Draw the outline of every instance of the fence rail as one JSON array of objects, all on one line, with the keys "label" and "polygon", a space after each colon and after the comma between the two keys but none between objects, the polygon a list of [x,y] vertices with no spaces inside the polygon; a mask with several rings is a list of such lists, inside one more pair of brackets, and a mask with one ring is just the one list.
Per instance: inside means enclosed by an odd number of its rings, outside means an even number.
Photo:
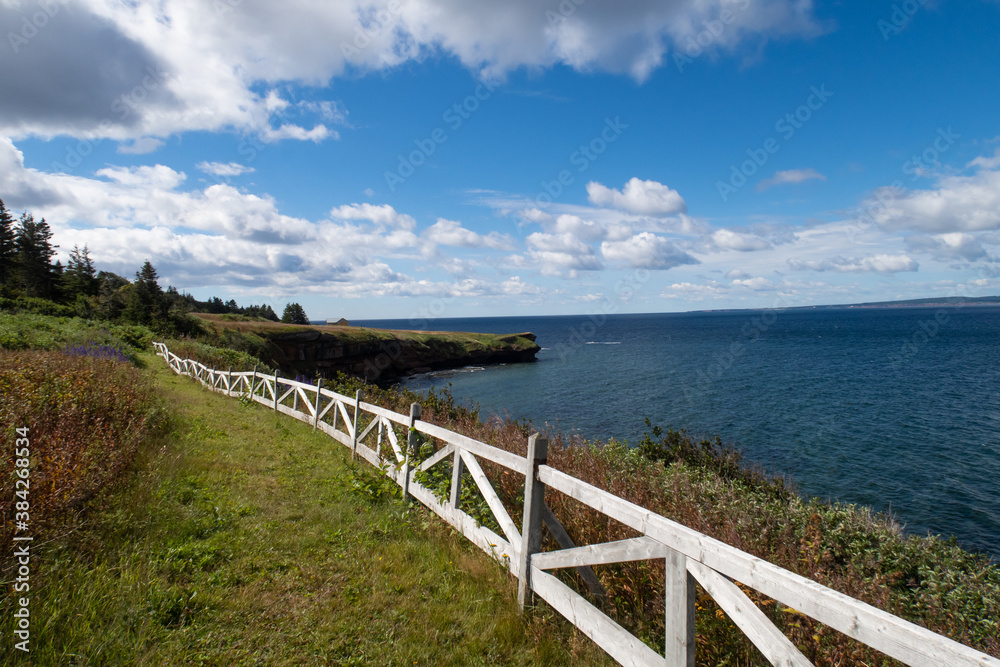
[{"label": "fence rail", "polygon": [[[256,372],[217,371],[192,360],[179,358],[160,342],[153,345],[174,372],[194,378],[207,387],[230,396],[242,396],[314,426],[382,470],[402,488],[403,495],[419,501],[504,565],[518,580],[518,598],[522,606],[531,604],[535,595],[542,598],[623,665],[691,666],[695,658],[695,582],[699,583],[772,665],[804,666],[812,664],[735,583],[751,588],[887,655],[913,667],[1000,667],[997,659],[758,558],[604,491],[547,465],[547,441],[533,434],[525,458],[421,420],[419,403],[406,416],[363,401],[360,389],[353,398],[317,386]],[[577,568],[588,588],[598,598],[605,594],[590,566],[650,559],[665,559],[666,640],[663,652],[655,651],[549,572],[562,568]],[[544,501],[545,488],[556,490],[639,532],[641,537],[578,547]],[[481,458],[525,476],[523,513],[519,529],[480,465]],[[461,508],[462,485],[467,471],[488,506],[501,535],[478,522]],[[453,463],[450,493],[443,500],[417,481],[416,474],[449,460]],[[435,454],[420,462],[414,458],[418,432],[441,443]],[[561,549],[541,552],[542,525],[547,527]]]}]

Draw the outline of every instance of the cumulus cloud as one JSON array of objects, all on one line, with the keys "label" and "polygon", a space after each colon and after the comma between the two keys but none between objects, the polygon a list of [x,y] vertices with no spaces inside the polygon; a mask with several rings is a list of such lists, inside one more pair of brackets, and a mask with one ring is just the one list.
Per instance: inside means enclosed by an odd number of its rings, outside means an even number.
[{"label": "cumulus cloud", "polygon": [[963,232],[952,232],[933,236],[923,235],[913,235],[906,237],[906,245],[911,251],[927,253],[937,260],[946,261],[962,260],[969,262],[986,258],[988,254],[980,241],[971,234]]},{"label": "cumulus cloud", "polygon": [[197,169],[206,173],[219,176],[232,177],[254,172],[255,169],[235,162],[225,163],[202,161],[195,165]]},{"label": "cumulus cloud", "polygon": [[673,283],[661,296],[668,298],[676,298],[681,295],[694,296],[717,295],[726,291],[726,287],[713,280],[705,284],[698,284],[687,282]]},{"label": "cumulus cloud", "polygon": [[[671,45],[685,42],[732,4],[730,0],[643,0],[622,5],[608,0],[589,0],[567,12],[554,5],[548,16],[534,0],[513,0],[503,3],[463,3],[450,0],[351,0],[319,4],[306,0],[289,0],[278,5],[261,1],[126,3],[98,0],[58,3],[45,26],[16,49],[12,63],[0,71],[0,131],[10,136],[66,134],[131,139],[144,136],[161,137],[187,131],[233,128],[258,134],[268,140],[291,139],[318,141],[337,136],[329,125],[343,122],[343,110],[330,100],[300,106],[289,99],[275,104],[275,91],[288,81],[320,87],[347,71],[379,71],[437,53],[453,56],[476,73],[501,75],[519,67],[550,67],[561,64],[583,71],[598,70],[628,74],[641,81],[661,65]],[[746,43],[755,49],[775,37],[809,37],[822,32],[810,0],[760,0],[738,13],[710,48],[725,52]],[[38,0],[0,3],[0,34],[20,34],[23,20],[47,6]]]},{"label": "cumulus cloud", "polygon": [[996,148],[994,155],[989,157],[981,156],[974,159],[968,163],[967,167],[977,167],[985,169],[995,169],[1000,168],[1000,148]]},{"label": "cumulus cloud", "polygon": [[815,170],[814,168],[805,169],[778,171],[773,177],[761,181],[755,186],[755,190],[759,191],[763,191],[773,186],[785,184],[795,184],[814,179],[826,181],[826,177]]},{"label": "cumulus cloud", "polygon": [[646,181],[633,177],[625,185],[621,191],[607,187],[595,181],[589,182],[586,187],[589,200],[594,205],[611,207],[622,211],[642,215],[661,216],[687,212],[686,203],[678,192],[656,181]]},{"label": "cumulus cloud", "polygon": [[748,252],[768,249],[772,246],[768,241],[754,234],[749,234],[728,229],[720,229],[711,234],[711,241],[718,249],[727,250],[734,250],[744,252]]},{"label": "cumulus cloud", "polygon": [[608,260],[633,268],[661,269],[668,269],[687,264],[699,264],[698,260],[680,248],[672,241],[648,232],[643,232],[623,241],[606,241],[601,244],[601,253]]},{"label": "cumulus cloud", "polygon": [[934,188],[929,189],[895,192],[887,188],[877,193],[877,198],[866,203],[866,209],[872,212],[872,218],[883,228],[893,230],[910,230],[928,233],[969,232],[1000,229],[1000,171],[988,167],[994,158],[988,158],[977,164],[981,169],[971,176],[950,175],[939,178]]},{"label": "cumulus cloud", "polygon": [[756,291],[763,291],[776,289],[774,284],[771,280],[760,276],[746,279],[737,279],[732,282],[733,286],[744,287]]},{"label": "cumulus cloud", "polygon": [[333,208],[330,213],[331,217],[346,220],[364,220],[369,221],[377,225],[412,231],[416,226],[416,221],[411,216],[399,213],[390,205],[374,205],[367,203],[358,204],[354,203]]},{"label": "cumulus cloud", "polygon": [[[5,203],[15,211],[24,206],[40,217],[47,218],[62,248],[88,244],[99,268],[129,275],[149,257],[166,283],[184,288],[218,286],[237,294],[242,290],[277,296],[333,293],[345,297],[389,295],[477,296],[536,295],[538,287],[518,277],[485,277],[465,268],[461,281],[416,279],[404,269],[410,263],[436,257],[437,242],[415,233],[416,220],[388,205],[348,204],[332,208],[329,219],[313,221],[282,214],[273,198],[251,194],[221,183],[188,190],[186,174],[162,165],[130,167],[107,166],[92,178],[41,172],[24,166],[23,157],[8,139],[0,138],[0,187]],[[510,241],[498,233],[467,235],[457,222],[439,220],[428,235],[442,242],[476,243],[475,247],[506,249]],[[230,165],[205,163],[207,171],[234,172]],[[440,273],[450,258],[444,257],[430,269]]]},{"label": "cumulus cloud", "polygon": [[879,273],[888,274],[902,272],[916,272],[920,266],[915,260],[904,254],[893,255],[879,254],[870,257],[852,258],[837,257],[821,260],[800,260],[792,259],[788,260],[788,265],[795,270],[805,270],[822,272],[829,271],[851,273]]},{"label": "cumulus cloud", "polygon": [[543,275],[555,275],[574,278],[580,270],[599,270],[603,268],[592,247],[568,233],[554,234],[535,232],[527,237],[528,255],[536,264]]},{"label": "cumulus cloud", "polygon": [[423,234],[430,241],[442,245],[471,248],[490,248],[509,251],[514,249],[515,245],[509,236],[493,232],[486,235],[482,235],[463,227],[460,222],[439,218],[436,223],[425,230]]}]

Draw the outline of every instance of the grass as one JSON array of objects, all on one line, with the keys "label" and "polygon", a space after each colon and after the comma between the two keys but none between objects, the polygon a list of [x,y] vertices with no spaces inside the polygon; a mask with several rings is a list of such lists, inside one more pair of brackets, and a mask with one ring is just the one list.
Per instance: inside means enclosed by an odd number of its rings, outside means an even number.
[{"label": "grass", "polygon": [[[590,443],[549,433],[548,464],[591,484],[768,561],[992,655],[1000,658],[1000,567],[986,557],[963,550],[955,542],[935,537],[907,536],[891,518],[874,514],[866,508],[801,498],[782,481],[742,467],[737,453],[727,450],[718,439],[700,440],[682,431],[651,429],[652,433],[635,448],[620,442]],[[602,610],[652,647],[662,646],[664,638],[663,561],[638,561],[593,568],[609,594]],[[477,412],[457,406],[447,392],[422,396],[402,390],[385,390],[366,386],[364,399],[404,414],[413,400],[423,403],[423,419],[524,456],[530,425],[500,420],[482,423]],[[899,664],[827,627],[750,590],[744,590],[815,665],[894,665]],[[697,624],[699,665],[762,665],[763,658],[699,586]],[[577,544],[592,544],[636,537],[636,532],[549,488],[545,499]],[[524,478],[487,462],[482,465],[515,521],[519,515]],[[342,375],[334,389],[351,397],[359,383]],[[564,581],[586,596],[586,590],[574,576],[565,576]],[[438,473],[441,481],[449,477],[447,466]]]},{"label": "grass", "polygon": [[[351,465],[345,449],[300,423],[262,408],[213,394],[149,358],[149,369],[171,422],[144,450],[130,472],[36,545],[32,565],[32,665],[348,665],[601,664],[609,662],[597,648],[549,612],[523,617],[516,608],[513,579],[499,566],[421,509],[403,507],[392,484],[365,464]],[[4,585],[0,663],[12,665],[10,584]]]},{"label": "grass", "polygon": [[[71,514],[40,553],[32,591],[37,664],[368,664],[377,658],[389,664],[553,664],[607,661],[602,653],[544,608],[526,620],[515,611],[511,577],[423,510],[400,508],[393,485],[365,464],[350,465],[341,446],[292,419],[209,392],[145,356],[137,359],[154,377],[172,424],[112,492],[97,494],[84,515]],[[748,552],[993,655],[1000,656],[1000,567],[941,538],[907,537],[890,519],[861,508],[803,499],[779,482],[745,469],[720,442],[652,428],[653,432],[636,449],[619,442],[588,443],[550,434],[549,465]],[[603,610],[651,646],[663,646],[663,561],[642,561],[594,568],[610,596]],[[456,405],[447,392],[425,396],[367,385],[364,399],[405,414],[414,400],[423,404],[423,419],[523,455],[530,425],[500,420],[482,423],[476,410]],[[745,591],[816,665],[890,665],[894,662],[752,591]],[[763,659],[700,588],[698,596],[698,664],[759,665]],[[632,531],[549,489],[545,499],[579,545],[635,537]],[[80,320],[22,316],[6,329],[20,331],[22,343],[56,349],[100,326]],[[517,522],[524,478],[484,462],[483,466]],[[463,508],[489,522],[480,497],[463,497]],[[342,376],[332,386],[350,397],[361,382]],[[4,598],[0,630],[9,634],[11,600]],[[444,487],[451,476],[445,466],[429,484]],[[575,575],[563,573],[564,582],[583,591]],[[72,393],[102,380],[67,385]],[[208,347],[200,352],[225,356],[228,351]]]},{"label": "grass", "polygon": [[[80,505],[131,465],[139,446],[162,417],[154,402],[148,378],[127,362],[117,349],[89,347],[73,349],[73,355],[41,351],[0,351],[0,459],[6,472],[2,482],[2,496],[7,501],[15,500],[15,461],[31,462],[29,479],[17,482],[23,492],[18,500],[30,508],[30,522],[34,531],[56,522],[67,512]],[[7,544],[15,528],[13,512],[5,512],[0,524],[0,542]],[[27,438],[29,448],[14,447],[19,435]],[[116,361],[107,357],[109,351],[117,351]],[[16,433],[18,428],[26,428],[28,432]]]}]

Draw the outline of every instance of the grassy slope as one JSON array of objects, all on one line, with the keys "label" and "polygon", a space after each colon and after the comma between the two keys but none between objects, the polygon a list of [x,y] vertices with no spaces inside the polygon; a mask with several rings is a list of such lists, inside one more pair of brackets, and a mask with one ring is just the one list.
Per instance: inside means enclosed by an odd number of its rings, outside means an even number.
[{"label": "grassy slope", "polygon": [[254,333],[264,338],[268,338],[310,329],[327,334],[347,343],[353,342],[364,343],[375,341],[391,341],[395,340],[417,344],[431,345],[437,342],[450,342],[468,350],[485,349],[527,349],[533,347],[532,341],[508,335],[503,335],[463,332],[415,331],[405,330],[388,330],[349,326],[319,325],[295,325],[264,321],[248,321],[230,316],[199,313],[195,315],[208,323],[209,327],[215,327],[236,330],[242,333]]},{"label": "grassy slope", "polygon": [[[340,446],[305,425],[262,408],[212,394],[147,358],[174,422],[169,433],[136,469],[133,478],[97,502],[66,536],[54,539],[34,559],[31,664],[240,665],[371,664],[601,664],[607,658],[565,624],[542,612],[527,620],[516,611],[513,582],[503,570],[420,509],[404,509],[378,473],[352,465]],[[3,598],[2,633],[10,638],[8,587]],[[11,641],[0,644],[0,662],[8,664]]]}]

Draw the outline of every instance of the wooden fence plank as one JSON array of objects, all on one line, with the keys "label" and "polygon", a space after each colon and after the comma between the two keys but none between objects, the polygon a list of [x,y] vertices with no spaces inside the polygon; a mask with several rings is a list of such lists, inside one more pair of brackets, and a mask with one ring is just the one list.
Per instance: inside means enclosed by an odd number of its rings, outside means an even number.
[{"label": "wooden fence plank", "polygon": [[[561,548],[566,549],[574,549],[576,545],[562,524],[547,505],[543,503],[542,510],[543,522]],[[591,591],[601,602],[607,599],[606,591],[594,572],[589,566],[576,567],[577,572]]]},{"label": "wooden fence plank", "polygon": [[628,666],[648,666],[667,667],[668,663],[665,658],[654,651],[588,602],[552,575],[533,567],[531,574],[532,586],[535,592],[621,664]]},{"label": "wooden fence plank", "polygon": [[625,562],[665,558],[668,551],[667,547],[649,537],[639,537],[612,542],[547,552],[539,553],[532,558],[532,565],[544,570]]},{"label": "wooden fence plank", "polygon": [[312,401],[307,394],[305,390],[300,387],[296,387],[298,394],[301,398],[305,406],[309,411],[309,415],[313,416],[315,413],[313,406]]},{"label": "wooden fence plank", "polygon": [[518,602],[522,610],[526,607],[535,604],[530,582],[531,564],[534,555],[541,551],[542,532],[543,526],[542,517],[544,504],[545,486],[537,478],[537,468],[547,462],[548,440],[540,437],[536,432],[529,437],[526,460],[521,542],[518,557],[521,574],[518,587]]},{"label": "wooden fence plank", "polygon": [[369,403],[362,402],[361,405],[362,410],[385,418],[392,422],[405,426],[409,426],[409,417]]},{"label": "wooden fence plank", "polygon": [[[915,667],[1000,667],[999,660],[762,560],[544,465],[538,467],[537,480],[644,534],[639,540],[651,539],[674,550],[678,556],[686,559],[686,569],[709,583],[726,611],[740,618],[770,651],[775,651],[780,664],[799,664],[781,643],[776,629],[765,618],[752,620],[756,608],[729,579],[733,579],[897,659]],[[527,459],[417,419],[413,426],[419,431],[456,447],[454,467],[458,481],[447,504],[439,501],[432,492],[412,480],[412,470],[405,476],[411,494],[518,575],[521,537],[473,454],[523,474]],[[623,664],[665,664],[664,660],[556,579],[535,566],[531,567],[532,588]],[[346,446],[354,446],[374,465],[381,465],[378,454],[354,439],[361,405],[360,389],[355,397],[353,426],[346,408],[347,398],[331,392],[332,403],[320,414],[307,398],[306,390],[327,396],[327,390],[277,376],[265,376],[265,385],[276,410],[318,427]],[[155,350],[175,373],[191,376],[212,390],[230,395],[241,387],[253,388],[255,374],[217,371],[192,360],[182,360],[161,343],[154,343]],[[463,467],[468,467],[509,541],[481,526],[456,507]],[[365,403],[363,408],[391,423],[406,423],[406,416]],[[587,549],[605,557],[617,546],[593,545],[563,549],[575,559]],[[346,434],[319,420],[331,408],[344,416]],[[535,554],[536,561],[549,568],[558,555]],[[308,414],[296,410],[300,395],[310,410]],[[385,472],[398,481],[404,473],[392,467]],[[392,427],[388,429],[389,440],[399,449]],[[295,407],[280,404],[294,394]],[[280,396],[279,381],[289,388]],[[633,542],[632,551],[641,550],[638,542]],[[676,579],[677,589],[683,588],[683,581]]]},{"label": "wooden fence plank", "polygon": [[417,430],[440,440],[457,446],[466,451],[496,463],[507,468],[523,474],[525,466],[525,458],[498,448],[490,446],[470,438],[424,421],[419,421],[414,425]]},{"label": "wooden fence plank", "polygon": [[464,463],[480,490],[484,499],[491,510],[497,522],[510,543],[514,546],[514,550],[519,552],[521,548],[521,536],[484,472],[473,455],[463,449],[461,455]]},{"label": "wooden fence plank", "polygon": [[343,418],[345,425],[345,429],[352,438],[354,434],[352,419],[347,410],[346,402],[338,402],[338,408]]},{"label": "wooden fence plank", "polygon": [[999,660],[767,562],[617,497],[548,466],[542,466],[538,474],[546,484],[663,543],[697,561],[884,653],[914,667],[1000,667]]},{"label": "wooden fence plank", "polygon": [[434,465],[451,455],[455,449],[453,445],[447,444],[423,462],[416,468],[421,471],[425,471]]},{"label": "wooden fence plank", "polygon": [[686,567],[717,603],[772,664],[778,667],[815,667],[788,638],[777,629],[760,609],[732,582],[707,566],[689,559]]},{"label": "wooden fence plank", "polygon": [[669,664],[679,667],[695,667],[696,649],[696,587],[694,578],[687,570],[687,556],[669,548],[664,560],[665,574],[664,620],[665,624],[665,655]]},{"label": "wooden fence plank", "polygon": [[455,448],[454,453],[451,485],[450,489],[449,506],[454,509],[459,510],[461,501],[461,494],[462,478],[464,474],[464,464],[461,455],[461,449]]}]

